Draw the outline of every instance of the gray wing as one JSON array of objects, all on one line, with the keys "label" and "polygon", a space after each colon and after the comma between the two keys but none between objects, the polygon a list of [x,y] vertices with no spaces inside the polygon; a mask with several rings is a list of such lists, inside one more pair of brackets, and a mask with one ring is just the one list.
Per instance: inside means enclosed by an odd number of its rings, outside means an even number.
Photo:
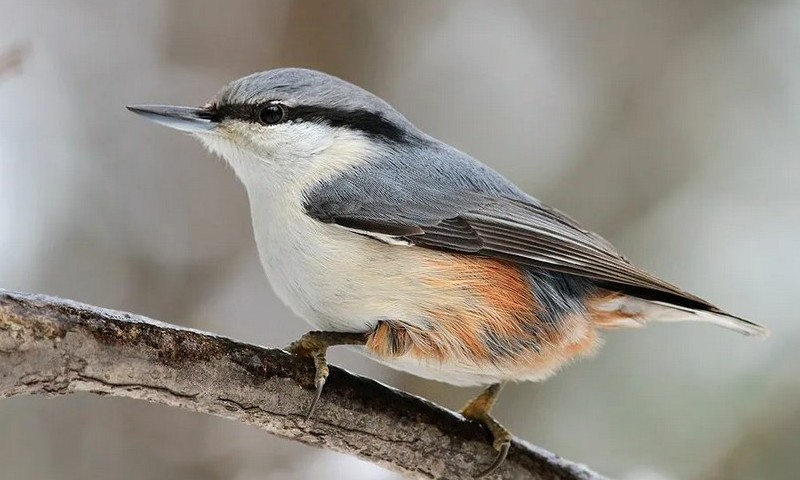
[{"label": "gray wing", "polygon": [[638,297],[686,307],[719,312],[713,305],[633,266],[603,238],[583,228],[569,217],[529,196],[489,167],[441,142],[427,136],[418,143],[405,144],[401,151],[387,150],[383,156],[361,164],[307,191],[305,206],[309,215],[323,222],[337,224],[355,231],[399,238],[417,246],[501,259],[536,268],[561,272],[593,280],[600,286]]},{"label": "gray wing", "polygon": [[373,181],[358,183],[358,188],[345,188],[324,192],[324,188],[311,195],[306,205],[307,212],[320,221],[339,225],[361,233],[370,233],[402,239],[416,246],[501,259],[532,267],[555,271],[592,279],[601,286],[635,296],[703,310],[718,311],[713,305],[633,266],[603,238],[581,227],[569,217],[516,190],[505,192],[496,188],[477,188],[467,182],[456,185],[439,182],[418,181],[408,189],[387,181],[377,184]]}]

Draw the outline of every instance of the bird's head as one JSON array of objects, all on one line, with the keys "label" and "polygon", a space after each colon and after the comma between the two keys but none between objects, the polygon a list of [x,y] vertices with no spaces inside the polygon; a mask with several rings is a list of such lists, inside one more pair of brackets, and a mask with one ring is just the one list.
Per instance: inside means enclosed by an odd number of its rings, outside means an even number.
[{"label": "bird's head", "polygon": [[394,148],[416,134],[414,127],[386,102],[361,88],[335,77],[316,71],[294,68],[284,68],[253,74],[229,83],[209,103],[201,107],[185,107],[158,105],[128,106],[130,110],[158,123],[197,136],[209,149],[227,160],[248,187],[274,181],[276,176],[284,176],[286,180],[307,184],[370,158],[384,149]]}]

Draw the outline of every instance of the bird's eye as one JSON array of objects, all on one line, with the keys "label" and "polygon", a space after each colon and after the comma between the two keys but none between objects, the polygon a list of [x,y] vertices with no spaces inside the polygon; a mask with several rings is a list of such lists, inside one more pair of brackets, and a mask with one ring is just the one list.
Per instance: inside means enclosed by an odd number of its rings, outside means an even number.
[{"label": "bird's eye", "polygon": [[271,104],[266,106],[259,111],[259,118],[260,122],[266,125],[273,125],[281,122],[285,120],[287,114],[286,109],[283,105],[277,104]]}]

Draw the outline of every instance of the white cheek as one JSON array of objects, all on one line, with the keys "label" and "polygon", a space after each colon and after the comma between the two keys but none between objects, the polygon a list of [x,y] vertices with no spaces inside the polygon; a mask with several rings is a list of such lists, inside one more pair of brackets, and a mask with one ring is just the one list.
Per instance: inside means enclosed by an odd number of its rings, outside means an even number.
[{"label": "white cheek", "polygon": [[255,123],[238,121],[228,121],[220,127],[218,131],[208,136],[220,138],[236,144],[264,160],[276,162],[290,158],[302,158],[319,152],[330,146],[336,131],[327,126],[311,122],[289,122],[271,126],[266,126]]},{"label": "white cheek", "polygon": [[260,127],[260,132],[252,136],[253,148],[254,152],[266,158],[270,157],[277,161],[288,161],[292,159],[305,158],[315,155],[329,148],[334,143],[335,131],[329,127],[311,122],[288,123],[267,127]]},{"label": "white cheek", "polygon": [[287,123],[268,127],[246,122],[230,122],[223,125],[215,132],[196,135],[210,151],[224,158],[232,167],[249,191],[276,188],[285,189],[291,185],[297,194],[297,187],[304,188],[333,176],[351,166],[364,161],[374,152],[374,145],[361,133],[312,122]]}]

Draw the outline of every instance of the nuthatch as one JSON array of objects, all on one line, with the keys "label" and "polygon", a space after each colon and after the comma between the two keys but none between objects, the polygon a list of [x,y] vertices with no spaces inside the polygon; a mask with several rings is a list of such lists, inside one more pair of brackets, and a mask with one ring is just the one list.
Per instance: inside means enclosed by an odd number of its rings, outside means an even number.
[{"label": "nuthatch", "polygon": [[749,335],[767,336],[767,328],[727,313],[705,301],[633,266],[600,236],[585,229],[569,217],[533,198],[486,165],[422,132],[382,99],[352,84],[320,72],[290,68],[257,73],[232,82],[204,107],[133,106],[128,109],[166,126],[191,133],[228,162],[247,189],[260,261],[275,292],[295,313],[317,328],[289,346],[290,352],[311,357],[316,364],[316,394],[307,413],[311,416],[327,377],[326,348],[335,345],[363,345],[368,354],[387,365],[424,377],[458,385],[488,385],[487,389],[464,407],[463,416],[483,424],[492,434],[498,455],[483,474],[491,473],[505,460],[512,435],[489,414],[504,381],[544,380],[567,362],[595,351],[601,330],[619,327],[637,327],[652,321],[705,321]]}]

